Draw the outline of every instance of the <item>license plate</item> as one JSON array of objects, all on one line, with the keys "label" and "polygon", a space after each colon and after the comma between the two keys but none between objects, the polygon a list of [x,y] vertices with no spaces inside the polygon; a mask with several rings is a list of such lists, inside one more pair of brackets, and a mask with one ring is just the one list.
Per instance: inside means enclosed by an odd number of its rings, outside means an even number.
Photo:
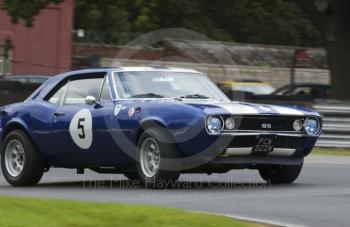
[{"label": "license plate", "polygon": [[258,136],[256,139],[255,143],[253,147],[253,153],[261,154],[265,154],[273,151],[274,147],[273,140],[274,142],[274,136],[273,136],[267,135],[269,136]]}]

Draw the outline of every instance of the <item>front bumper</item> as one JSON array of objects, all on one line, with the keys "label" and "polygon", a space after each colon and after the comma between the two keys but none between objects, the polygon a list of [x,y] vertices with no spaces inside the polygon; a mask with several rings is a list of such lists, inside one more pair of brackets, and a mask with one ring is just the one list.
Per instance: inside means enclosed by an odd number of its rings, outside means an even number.
[{"label": "front bumper", "polygon": [[250,155],[248,156],[244,155],[240,155],[236,156],[219,156],[206,164],[210,166],[229,165],[249,165],[247,166],[256,165],[298,165],[302,163],[303,161],[303,157],[294,157],[276,156],[272,156]]},{"label": "front bumper", "polygon": [[[190,173],[224,173],[234,169],[259,169],[260,166],[267,165],[300,165],[303,163],[304,157],[310,153],[315,143],[317,138],[305,136],[299,136],[275,135],[274,148],[272,152],[261,154],[257,154],[253,152],[253,148],[257,135],[247,135],[233,136],[227,137],[219,143],[216,143],[211,147],[212,153],[216,155],[211,157],[206,156],[207,159],[203,158],[202,164],[183,172]],[[226,145],[223,143],[230,141]],[[218,148],[220,152],[218,153]]]},{"label": "front bumper", "polygon": [[[260,156],[287,156],[304,157],[309,154],[313,147],[317,139],[316,137],[302,136],[292,136],[284,134],[271,134],[275,137],[274,142],[274,147],[273,151],[263,155],[257,155]],[[253,134],[249,135],[232,136],[231,141],[221,154],[229,156],[248,155],[254,155],[253,151],[253,147],[257,138],[263,134]]]},{"label": "front bumper", "polygon": [[[177,146],[185,158],[189,160],[185,165],[186,170],[192,172],[223,172],[230,169],[256,168],[257,165],[299,165],[303,160],[312,150],[319,136],[311,136],[299,133],[255,131],[247,132],[223,133],[216,135],[210,135],[205,131],[202,132],[188,139],[188,136],[181,137],[177,137]],[[274,151],[264,154],[259,154],[253,153],[253,148],[256,143],[257,138],[262,135],[274,136]]]},{"label": "front bumper", "polygon": [[214,173],[224,173],[229,171],[233,169],[259,169],[260,166],[267,165],[302,165],[304,158],[302,157],[271,156],[249,155],[238,155],[236,156],[218,156],[213,159],[205,164],[199,165],[194,168],[188,169],[183,171],[183,173],[205,173],[209,174]]},{"label": "front bumper", "polygon": [[303,161],[304,157],[308,155],[313,148],[317,138],[312,136],[291,134],[266,133],[266,134],[275,136],[273,151],[265,154],[257,154],[253,152],[253,148],[257,136],[263,135],[264,133],[251,133],[242,135],[232,134],[218,135],[216,136],[212,135],[197,141],[192,140],[185,151],[196,151],[196,153],[187,156],[189,161],[184,167],[184,173],[222,173],[234,169],[257,169],[262,165],[300,165]]}]

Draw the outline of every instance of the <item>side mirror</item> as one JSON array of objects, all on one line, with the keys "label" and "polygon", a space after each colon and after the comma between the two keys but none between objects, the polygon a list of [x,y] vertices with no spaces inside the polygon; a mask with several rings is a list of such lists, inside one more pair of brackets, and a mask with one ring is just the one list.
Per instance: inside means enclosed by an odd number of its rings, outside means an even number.
[{"label": "side mirror", "polygon": [[91,105],[96,104],[96,98],[92,96],[88,96],[85,98],[85,102],[87,105]]}]

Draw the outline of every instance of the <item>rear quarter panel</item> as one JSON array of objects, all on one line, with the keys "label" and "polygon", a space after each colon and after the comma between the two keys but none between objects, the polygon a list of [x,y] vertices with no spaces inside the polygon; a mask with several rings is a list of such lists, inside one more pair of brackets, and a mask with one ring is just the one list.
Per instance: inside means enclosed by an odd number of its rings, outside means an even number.
[{"label": "rear quarter panel", "polygon": [[41,101],[30,101],[21,103],[14,104],[4,107],[4,111],[7,113],[0,118],[1,137],[3,140],[5,130],[11,127],[15,124],[20,127],[25,131],[39,151],[43,158],[46,159],[46,154],[48,142],[47,135],[50,132],[53,113],[54,109],[52,105],[48,103]]}]

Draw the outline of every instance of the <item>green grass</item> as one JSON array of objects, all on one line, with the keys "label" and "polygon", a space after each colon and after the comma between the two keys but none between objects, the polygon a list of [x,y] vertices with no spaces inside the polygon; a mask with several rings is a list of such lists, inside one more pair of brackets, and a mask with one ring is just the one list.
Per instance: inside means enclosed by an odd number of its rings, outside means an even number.
[{"label": "green grass", "polygon": [[20,198],[0,196],[0,226],[5,227],[15,227],[19,226],[34,227],[38,226],[53,227],[62,227],[66,226],[73,227],[83,226],[100,227],[106,226],[141,227],[151,227],[164,226],[169,227],[186,226],[197,227],[209,226],[242,227],[251,226],[255,227],[260,226],[268,226],[259,224],[240,221],[225,217],[203,214],[187,212],[182,210],[168,208],[138,205],[124,205],[105,203],[100,203],[38,199]]},{"label": "green grass", "polygon": [[350,150],[348,149],[338,149],[340,148],[334,149],[317,148],[314,148],[311,154],[318,155],[327,155],[344,156],[350,156]]}]

